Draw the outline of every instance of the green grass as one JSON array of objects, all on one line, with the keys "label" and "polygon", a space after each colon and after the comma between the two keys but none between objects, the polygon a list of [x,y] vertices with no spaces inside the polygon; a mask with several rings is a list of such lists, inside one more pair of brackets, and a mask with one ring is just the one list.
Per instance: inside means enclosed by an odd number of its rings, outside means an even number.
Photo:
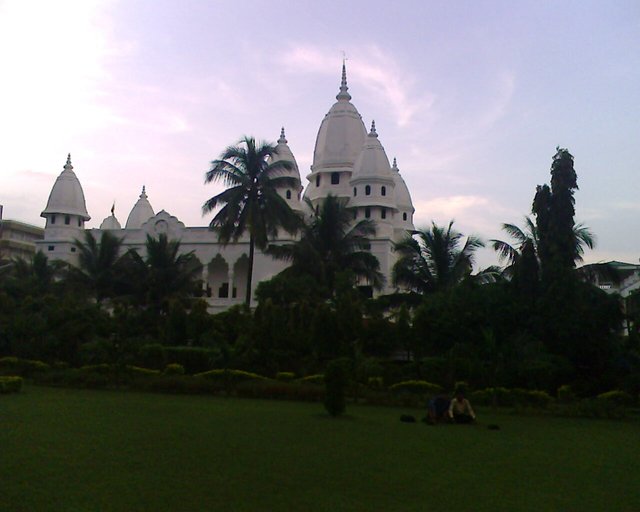
[{"label": "green grass", "polygon": [[639,423],[499,415],[480,410],[482,423],[499,423],[501,430],[493,431],[481,426],[431,426],[399,422],[401,412],[419,415],[420,411],[350,406],[348,418],[330,419],[318,404],[59,389],[27,386],[21,394],[0,396],[0,511],[274,511],[618,511],[640,510],[640,434]]}]

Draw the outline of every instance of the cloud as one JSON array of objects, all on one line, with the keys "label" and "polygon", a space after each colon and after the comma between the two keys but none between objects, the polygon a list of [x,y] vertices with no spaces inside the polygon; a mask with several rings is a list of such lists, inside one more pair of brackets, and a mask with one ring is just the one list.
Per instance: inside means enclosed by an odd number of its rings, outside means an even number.
[{"label": "cloud", "polygon": [[[430,108],[436,97],[428,92],[416,93],[411,72],[401,67],[391,54],[382,50],[376,45],[366,45],[353,48],[347,61],[348,78],[353,78],[370,98],[372,103],[382,106],[388,105],[392,116],[399,127],[403,127],[409,124],[419,112]],[[289,71],[299,73],[312,73],[327,74],[336,72],[337,52],[332,49],[303,44],[292,46],[277,58],[277,62]]]}]

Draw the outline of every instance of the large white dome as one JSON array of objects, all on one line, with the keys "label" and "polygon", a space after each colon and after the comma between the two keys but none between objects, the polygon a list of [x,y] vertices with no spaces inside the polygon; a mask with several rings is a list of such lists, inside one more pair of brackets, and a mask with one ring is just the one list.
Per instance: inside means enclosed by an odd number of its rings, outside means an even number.
[{"label": "large white dome", "polygon": [[352,167],[363,145],[366,135],[366,130],[362,118],[355,107],[350,101],[351,97],[348,91],[345,66],[343,64],[342,81],[340,92],[336,97],[338,101],[333,105],[322,121],[316,140],[312,170],[316,172],[319,168],[330,167]]},{"label": "large white dome", "polygon": [[79,215],[85,221],[91,220],[87,211],[85,199],[82,187],[76,175],[73,171],[70,154],[69,154],[62,173],[58,177],[52,189],[45,209],[41,214],[42,218],[49,214]]},{"label": "large white dome", "polygon": [[148,220],[155,215],[154,211],[148,200],[144,185],[138,200],[131,211],[127,219],[125,229],[138,229]]}]

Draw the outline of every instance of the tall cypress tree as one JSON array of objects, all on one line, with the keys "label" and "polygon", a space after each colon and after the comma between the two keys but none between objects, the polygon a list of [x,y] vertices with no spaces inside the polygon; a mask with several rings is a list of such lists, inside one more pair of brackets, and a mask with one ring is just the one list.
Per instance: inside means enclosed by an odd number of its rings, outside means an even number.
[{"label": "tall cypress tree", "polygon": [[533,203],[532,212],[536,217],[536,223],[538,231],[538,255],[540,259],[543,282],[548,286],[554,281],[561,280],[568,275],[575,265],[578,254],[578,248],[574,226],[575,206],[574,191],[578,189],[573,157],[567,149],[557,148],[551,168],[551,186],[546,185],[538,186],[536,192]]}]

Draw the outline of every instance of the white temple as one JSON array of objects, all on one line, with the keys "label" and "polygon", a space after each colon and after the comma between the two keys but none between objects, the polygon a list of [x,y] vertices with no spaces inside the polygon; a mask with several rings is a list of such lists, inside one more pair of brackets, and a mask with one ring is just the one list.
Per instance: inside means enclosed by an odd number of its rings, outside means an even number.
[{"label": "white temple", "polygon": [[[346,71],[343,63],[341,84],[337,99],[322,121],[316,140],[313,162],[304,195],[315,206],[329,194],[346,198],[355,211],[355,219],[370,218],[376,222],[377,232],[371,243],[371,251],[378,259],[386,281],[383,293],[392,292],[391,272],[395,259],[393,244],[405,236],[408,230],[413,230],[413,207],[409,191],[394,160],[391,165],[377,134],[374,121],[368,134],[359,111],[352,103],[347,84]],[[248,237],[224,246],[218,243],[207,226],[187,227],[181,221],[164,210],[155,213],[143,186],[139,199],[133,207],[123,228],[113,212],[103,220],[99,228],[91,230],[98,240],[105,229],[123,240],[123,251],[134,248],[144,255],[146,235],[155,237],[162,233],[181,241],[181,251],[194,253],[203,266],[202,277],[211,311],[219,311],[244,301],[248,266]],[[75,173],[69,156],[62,172],[54,184],[45,209],[40,215],[46,219],[44,239],[37,246],[51,259],[59,259],[74,264],[76,260],[74,239],[83,239],[84,223],[90,219],[81,185]],[[291,176],[297,180],[296,187],[279,191],[293,209],[302,212],[307,206],[301,199],[302,185],[296,160],[288,145],[283,127],[277,144],[278,158],[292,162]],[[278,274],[288,265],[256,250],[254,265],[253,286]],[[290,241],[292,237],[284,233],[276,242]]]}]

